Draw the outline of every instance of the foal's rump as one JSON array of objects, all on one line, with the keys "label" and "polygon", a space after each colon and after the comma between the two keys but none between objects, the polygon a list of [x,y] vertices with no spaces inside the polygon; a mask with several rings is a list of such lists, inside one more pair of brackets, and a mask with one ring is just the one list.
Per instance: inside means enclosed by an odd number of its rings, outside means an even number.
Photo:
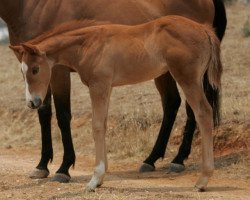
[{"label": "foal's rump", "polygon": [[[166,58],[168,66],[170,71],[175,71],[175,73],[184,74],[184,71],[190,71],[192,78],[195,73],[198,77],[196,78],[203,78],[205,71],[208,70],[208,75],[209,83],[215,88],[220,88],[220,79],[222,71],[222,66],[220,60],[220,42],[214,32],[212,27],[208,25],[203,25],[183,17],[177,16],[167,16],[159,19],[157,27],[158,27],[157,33],[160,39],[158,44],[165,47],[161,47],[166,53]],[[186,79],[189,79],[188,74],[186,74]]]}]

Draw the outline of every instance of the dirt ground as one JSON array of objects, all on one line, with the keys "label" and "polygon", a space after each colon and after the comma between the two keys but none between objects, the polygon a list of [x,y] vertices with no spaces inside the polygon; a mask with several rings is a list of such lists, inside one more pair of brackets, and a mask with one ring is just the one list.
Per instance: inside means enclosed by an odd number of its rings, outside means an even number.
[{"label": "dirt ground", "polygon": [[[250,199],[250,184],[249,180],[250,176],[246,174],[248,167],[238,163],[239,155],[230,156],[222,159],[224,163],[224,167],[218,167],[209,185],[208,191],[202,193],[194,191],[193,186],[196,180],[198,174],[196,165],[190,165],[187,171],[181,174],[170,174],[166,173],[166,169],[161,168],[155,172],[144,174],[140,174],[136,171],[137,167],[135,162],[117,162],[111,161],[109,172],[106,176],[104,185],[96,190],[94,193],[84,193],[84,187],[90,179],[93,161],[93,157],[87,156],[78,156],[77,165],[74,170],[71,170],[72,175],[72,179],[70,183],[66,184],[51,182],[49,178],[42,180],[32,180],[28,178],[28,174],[34,167],[34,163],[37,159],[38,151],[31,149],[19,149],[4,150],[2,148],[0,158],[2,163],[0,167],[0,199],[103,199],[107,200],[134,199],[199,199],[205,200],[220,199],[230,200],[239,199],[245,200]],[[50,165],[51,172],[55,173],[59,163],[57,160]],[[215,160],[218,166],[221,160]]]},{"label": "dirt ground", "polygon": [[164,159],[156,162],[156,172],[141,174],[137,173],[139,166],[151,150],[156,138],[162,116],[160,99],[152,81],[134,86],[128,86],[114,89],[111,99],[107,138],[109,166],[109,170],[105,178],[104,184],[93,193],[84,193],[84,187],[90,179],[93,171],[94,161],[94,149],[91,131],[91,108],[88,91],[80,82],[76,74],[72,74],[72,134],[77,158],[75,168],[70,170],[72,178],[69,184],[51,182],[51,178],[60,165],[62,157],[62,150],[60,134],[55,117],[52,120],[53,132],[54,158],[53,162],[49,164],[50,174],[49,178],[42,180],[32,180],[28,176],[34,169],[40,158],[40,129],[35,111],[31,111],[25,107],[24,90],[24,85],[17,60],[7,46],[0,46],[0,138],[0,200],[11,199],[102,199],[106,200],[135,199],[203,199],[207,200],[220,199],[230,200],[239,199],[245,200],[250,199],[250,90],[250,37],[246,38],[242,35],[243,25],[250,16],[250,5],[237,4],[231,6],[227,6],[228,26],[225,38],[222,44],[222,58],[224,69],[222,84],[222,124],[214,133],[215,164],[216,168],[214,175],[210,180],[208,190],[203,193],[196,192],[193,187],[199,174],[200,164],[200,141],[199,134],[195,135],[192,152],[189,159],[185,162],[186,166],[186,171],[180,174],[167,174],[168,164],[176,154],[181,141],[181,133],[185,120],[184,105],[180,108],[167,151]]}]

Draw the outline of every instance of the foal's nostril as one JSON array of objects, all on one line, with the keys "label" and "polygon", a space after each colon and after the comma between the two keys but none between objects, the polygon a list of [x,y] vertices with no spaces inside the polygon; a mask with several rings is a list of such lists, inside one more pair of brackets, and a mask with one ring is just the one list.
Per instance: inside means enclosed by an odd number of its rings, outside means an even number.
[{"label": "foal's nostril", "polygon": [[36,96],[33,100],[33,104],[35,108],[37,108],[41,106],[42,102],[41,98],[37,97]]},{"label": "foal's nostril", "polygon": [[33,100],[29,101],[28,106],[29,107],[33,109],[39,108],[41,106],[42,102],[42,101],[39,97],[35,97]]}]

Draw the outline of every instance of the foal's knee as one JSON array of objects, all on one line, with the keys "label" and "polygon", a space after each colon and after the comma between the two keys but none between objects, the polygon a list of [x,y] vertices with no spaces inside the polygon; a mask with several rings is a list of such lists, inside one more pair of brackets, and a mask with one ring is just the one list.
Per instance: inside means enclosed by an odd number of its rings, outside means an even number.
[{"label": "foal's knee", "polygon": [[105,124],[96,122],[97,123],[93,124],[93,128],[92,126],[94,140],[95,140],[101,136],[105,134],[106,129],[106,125]]}]

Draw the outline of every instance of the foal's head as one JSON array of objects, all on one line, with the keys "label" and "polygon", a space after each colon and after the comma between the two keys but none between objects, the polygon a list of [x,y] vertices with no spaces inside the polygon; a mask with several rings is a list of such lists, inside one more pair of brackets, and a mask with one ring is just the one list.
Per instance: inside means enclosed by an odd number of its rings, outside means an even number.
[{"label": "foal's head", "polygon": [[21,65],[21,70],[24,78],[25,84],[25,88],[26,100],[27,106],[33,109],[38,108],[41,106],[46,96],[48,87],[50,82],[51,74],[51,67],[48,62],[47,58],[44,52],[40,51],[36,46],[29,44],[23,44],[19,46],[10,46],[10,47],[16,54],[19,60],[22,64]]}]

